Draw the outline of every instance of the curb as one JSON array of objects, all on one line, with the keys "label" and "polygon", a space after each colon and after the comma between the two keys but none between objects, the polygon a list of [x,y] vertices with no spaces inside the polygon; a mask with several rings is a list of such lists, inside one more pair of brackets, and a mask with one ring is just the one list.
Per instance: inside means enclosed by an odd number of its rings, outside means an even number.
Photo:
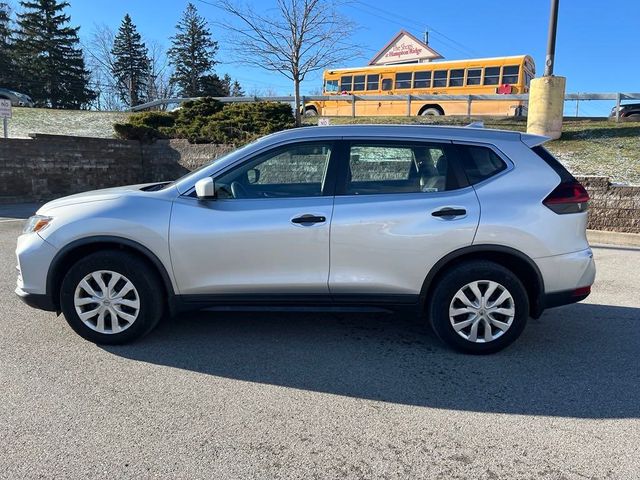
[{"label": "curb", "polygon": [[587,238],[590,244],[606,244],[626,246],[640,247],[640,234],[632,233],[625,233],[608,231],[598,230],[587,230]]}]

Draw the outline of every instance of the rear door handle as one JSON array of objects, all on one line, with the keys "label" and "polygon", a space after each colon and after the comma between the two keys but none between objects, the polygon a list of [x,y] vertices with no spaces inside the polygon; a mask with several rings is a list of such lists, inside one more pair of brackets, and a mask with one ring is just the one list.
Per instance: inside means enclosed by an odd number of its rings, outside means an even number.
[{"label": "rear door handle", "polygon": [[445,217],[462,216],[467,214],[466,209],[460,208],[452,208],[446,207],[448,208],[443,208],[439,210],[432,212],[432,216],[439,217]]},{"label": "rear door handle", "polygon": [[306,214],[299,217],[293,218],[290,222],[297,224],[307,224],[322,223],[326,221],[326,217],[322,216],[318,216],[309,214]]}]

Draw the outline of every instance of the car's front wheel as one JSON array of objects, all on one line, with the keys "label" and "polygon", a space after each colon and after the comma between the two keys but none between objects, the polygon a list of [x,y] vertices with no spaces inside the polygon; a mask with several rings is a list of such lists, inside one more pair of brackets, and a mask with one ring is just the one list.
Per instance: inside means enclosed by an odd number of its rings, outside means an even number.
[{"label": "car's front wheel", "polygon": [[514,273],[499,264],[488,261],[472,261],[457,265],[440,278],[433,292],[428,310],[431,324],[438,337],[449,346],[466,353],[484,354],[496,352],[508,346],[520,336],[528,319],[529,305],[527,293],[523,285]]},{"label": "car's front wheel", "polygon": [[155,273],[138,257],[125,252],[105,251],[92,254],[80,260],[71,267],[63,280],[60,296],[61,309],[67,321],[74,331],[87,340],[100,344],[120,344],[132,341],[144,335],[156,326],[162,315],[163,307],[162,289]]}]

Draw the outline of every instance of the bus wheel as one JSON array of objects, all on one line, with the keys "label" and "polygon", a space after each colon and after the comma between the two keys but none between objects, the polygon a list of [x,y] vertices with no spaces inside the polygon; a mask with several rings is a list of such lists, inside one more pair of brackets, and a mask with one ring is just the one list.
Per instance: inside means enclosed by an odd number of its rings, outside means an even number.
[{"label": "bus wheel", "polygon": [[423,116],[439,116],[444,114],[437,108],[433,107],[429,107],[421,111],[420,115]]},{"label": "bus wheel", "polygon": [[304,115],[306,117],[314,117],[318,115],[318,114],[315,108],[307,108],[306,110],[305,108]]}]

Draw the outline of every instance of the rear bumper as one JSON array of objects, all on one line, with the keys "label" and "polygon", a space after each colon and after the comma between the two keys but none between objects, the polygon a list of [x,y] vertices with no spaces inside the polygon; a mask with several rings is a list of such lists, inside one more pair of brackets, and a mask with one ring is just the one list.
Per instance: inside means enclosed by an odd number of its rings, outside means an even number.
[{"label": "rear bumper", "polygon": [[587,298],[590,293],[590,286],[587,290],[586,288],[550,293],[545,295],[544,300],[544,308],[546,309],[574,303],[578,302]]},{"label": "rear bumper", "polygon": [[543,277],[546,295],[551,295],[555,293],[561,294],[562,292],[573,291],[580,288],[590,286],[594,283],[596,270],[593,254],[590,248],[566,254],[534,259]]}]

